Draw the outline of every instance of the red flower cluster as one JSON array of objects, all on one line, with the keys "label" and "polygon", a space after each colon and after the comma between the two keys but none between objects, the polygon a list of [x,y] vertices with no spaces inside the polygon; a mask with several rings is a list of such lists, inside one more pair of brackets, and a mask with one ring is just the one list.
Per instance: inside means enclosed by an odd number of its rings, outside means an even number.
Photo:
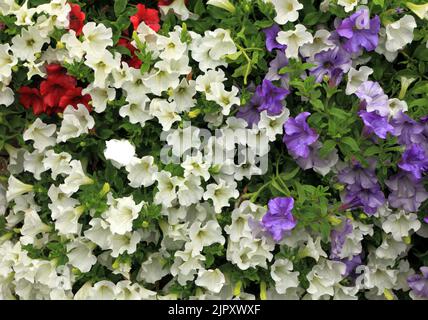
[{"label": "red flower cluster", "polygon": [[87,94],[82,96],[82,88],[77,86],[77,82],[75,78],[66,74],[66,70],[61,66],[57,64],[51,64],[46,66],[47,78],[40,83],[40,89],[23,86],[17,91],[20,95],[19,102],[27,109],[32,108],[35,115],[42,113],[46,113],[49,114],[57,112],[63,112],[67,106],[71,105],[75,107],[79,104],[83,104],[91,111],[89,104],[91,97]]},{"label": "red flower cluster", "polygon": [[80,7],[78,4],[74,4],[70,3],[71,10],[69,14],[69,29],[73,30],[75,31],[77,36],[81,35],[84,23],[85,17],[86,16],[84,12],[82,12]]},{"label": "red flower cluster", "polygon": [[160,20],[158,10],[149,8],[146,8],[145,5],[141,4],[137,4],[137,13],[129,18],[132,23],[135,31],[138,28],[139,24],[143,21],[152,29],[156,32],[158,32],[160,28],[160,23],[159,25]]}]

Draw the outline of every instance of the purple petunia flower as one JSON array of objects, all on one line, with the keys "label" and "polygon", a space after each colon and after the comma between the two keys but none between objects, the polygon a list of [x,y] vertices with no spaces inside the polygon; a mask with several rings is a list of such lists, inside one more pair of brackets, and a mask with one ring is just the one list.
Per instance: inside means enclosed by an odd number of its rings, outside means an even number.
[{"label": "purple petunia flower", "polygon": [[342,21],[340,25],[336,29],[339,35],[347,39],[344,45],[344,49],[350,53],[358,53],[361,49],[365,49],[368,51],[374,51],[378,45],[380,25],[380,18],[377,16],[370,20],[369,9],[361,9]]},{"label": "purple petunia flower", "polygon": [[384,116],[389,116],[390,112],[388,100],[388,96],[384,92],[383,90],[377,82],[369,81],[365,81],[360,85],[355,93],[362,102],[362,107],[366,109],[369,112],[377,111],[379,115]]},{"label": "purple petunia flower", "polygon": [[265,79],[271,81],[276,81],[280,80],[281,84],[281,87],[286,88],[288,88],[288,84],[289,76],[288,74],[279,74],[279,70],[288,65],[288,60],[284,52],[282,51],[277,50],[276,53],[276,57],[270,62],[269,66],[270,66],[266,75],[265,74]]},{"label": "purple petunia flower", "polygon": [[409,172],[417,179],[421,179],[423,173],[428,170],[428,158],[426,155],[424,148],[416,144],[412,144],[411,146],[406,149],[402,156],[402,159],[398,165],[402,170]]},{"label": "purple petunia flower", "polygon": [[428,224],[428,216],[427,216],[425,217],[424,217],[423,221]]},{"label": "purple petunia flower", "polygon": [[420,268],[421,274],[417,274],[409,276],[407,279],[408,284],[411,289],[412,289],[412,293],[416,296],[422,298],[428,298],[428,267],[425,266]]},{"label": "purple petunia flower", "polygon": [[290,92],[289,90],[283,88],[279,88],[273,85],[271,81],[265,79],[256,89],[256,94],[261,98],[261,103],[258,109],[260,113],[261,111],[267,110],[268,115],[279,115],[283,110],[283,106],[282,102],[285,98]]},{"label": "purple petunia flower", "polygon": [[425,143],[426,139],[423,133],[424,131],[424,126],[411,118],[407,115],[401,112],[391,121],[391,124],[394,128],[394,135],[398,137],[398,142],[403,145],[420,144]]},{"label": "purple petunia flower", "polygon": [[353,229],[353,227],[350,220],[346,219],[343,225],[343,228],[340,230],[335,229],[331,231],[330,235],[331,243],[331,248],[330,259],[340,259],[341,257],[341,252],[346,240],[346,236],[352,233]]},{"label": "purple petunia flower", "polygon": [[351,166],[346,168],[339,172],[338,177],[339,182],[349,185],[355,185],[355,184],[367,189],[375,187],[378,183],[378,181],[375,173],[376,163],[373,159],[368,159],[369,167],[367,168],[362,167],[360,163],[356,162]]},{"label": "purple petunia flower", "polygon": [[310,114],[309,112],[303,112],[294,118],[290,117],[284,125],[284,134],[283,141],[287,147],[290,154],[295,158],[299,157],[306,158],[309,156],[310,150],[309,146],[315,142],[316,142],[319,136],[314,129],[310,128],[306,121],[306,120]]},{"label": "purple petunia flower", "polygon": [[338,181],[347,185],[344,194],[343,201],[346,205],[346,207],[351,209],[356,208],[363,207],[364,212],[370,215],[376,213],[378,208],[382,206],[385,202],[385,197],[378,183],[375,172],[376,162],[369,158],[369,168],[363,168],[360,163],[356,162],[352,167],[343,169],[338,175]]},{"label": "purple petunia flower", "polygon": [[376,213],[379,207],[381,207],[385,202],[385,197],[379,185],[373,187],[368,189],[362,188],[356,184],[347,188],[347,192],[345,196],[345,200],[344,202],[348,205],[350,209],[358,207],[363,207],[363,211],[368,215],[372,215]]},{"label": "purple petunia flower", "polygon": [[239,109],[236,115],[237,119],[238,118],[244,119],[247,123],[249,128],[252,128],[254,124],[258,124],[260,120],[260,113],[258,109],[261,105],[262,101],[261,97],[256,93],[255,93],[247,104]]},{"label": "purple petunia flower", "polygon": [[382,139],[386,139],[388,133],[394,133],[394,127],[388,122],[388,118],[380,115],[376,112],[369,112],[362,110],[358,114],[363,121],[365,126],[365,132],[368,134],[375,133],[378,137]]},{"label": "purple petunia flower", "polygon": [[330,80],[330,86],[337,86],[341,81],[344,73],[348,72],[351,66],[351,62],[349,54],[339,48],[334,48],[316,54],[314,58],[316,66],[310,69],[310,74],[315,76],[316,82],[322,82],[324,77],[327,76]]},{"label": "purple petunia flower", "polygon": [[268,210],[262,219],[261,225],[272,237],[277,242],[281,241],[286,233],[291,230],[297,225],[297,221],[291,212],[294,206],[294,199],[291,197],[276,197],[278,198],[271,199],[268,204]]},{"label": "purple petunia flower", "polygon": [[287,47],[286,45],[281,45],[283,44],[278,43],[276,39],[278,34],[281,30],[281,29],[277,24],[273,24],[270,28],[266,28],[262,31],[265,33],[266,39],[266,47],[269,52],[272,52],[274,49],[278,49],[284,52]]},{"label": "purple petunia flower", "polygon": [[420,206],[428,197],[428,193],[425,189],[421,181],[414,178],[412,174],[404,171],[400,171],[399,173],[395,175],[385,182],[391,192],[388,198],[389,205],[394,208],[402,209],[408,212],[417,212]]},{"label": "purple petunia flower", "polygon": [[322,142],[317,141],[309,146],[310,151],[308,157],[304,158],[300,157],[294,158],[297,164],[304,170],[313,169],[314,171],[323,175],[326,175],[337,162],[338,160],[337,150],[335,149],[330,152],[327,156],[323,157],[320,156],[319,151],[322,147]]}]

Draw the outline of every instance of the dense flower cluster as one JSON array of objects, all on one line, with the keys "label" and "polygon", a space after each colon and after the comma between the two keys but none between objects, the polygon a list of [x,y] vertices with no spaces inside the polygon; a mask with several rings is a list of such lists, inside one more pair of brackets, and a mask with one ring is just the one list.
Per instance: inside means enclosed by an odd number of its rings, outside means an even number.
[{"label": "dense flower cluster", "polygon": [[428,3],[399,1],[330,0],[318,1],[278,0],[174,0],[140,1],[116,0],[110,5],[63,0],[0,1],[0,299],[428,299],[428,196],[426,176],[428,169],[428,43]]}]

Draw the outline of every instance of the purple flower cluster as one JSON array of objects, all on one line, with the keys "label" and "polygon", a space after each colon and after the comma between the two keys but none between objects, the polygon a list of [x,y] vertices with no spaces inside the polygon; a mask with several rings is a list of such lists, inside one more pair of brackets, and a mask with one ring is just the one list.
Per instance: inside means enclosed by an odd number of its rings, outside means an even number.
[{"label": "purple flower cluster", "polygon": [[291,231],[297,225],[297,221],[291,212],[294,206],[294,199],[290,197],[279,197],[271,199],[268,203],[268,210],[262,219],[261,224],[262,228],[271,235],[273,239],[277,242],[281,241],[287,232]]},{"label": "purple flower cluster", "polygon": [[376,49],[379,39],[380,23],[380,19],[377,15],[372,19],[370,19],[369,9],[361,9],[342,21],[338,27],[336,28],[338,35],[346,39],[344,42],[343,47],[348,53],[358,53],[362,50],[372,51]]},{"label": "purple flower cluster", "polygon": [[339,173],[338,178],[340,182],[345,184],[346,186],[344,198],[344,202],[350,209],[355,208],[362,207],[365,213],[371,215],[377,212],[377,209],[385,203],[385,197],[378,183],[375,172],[376,162],[372,160],[369,160],[369,168],[364,168],[360,163],[356,162],[353,166],[346,168]]}]

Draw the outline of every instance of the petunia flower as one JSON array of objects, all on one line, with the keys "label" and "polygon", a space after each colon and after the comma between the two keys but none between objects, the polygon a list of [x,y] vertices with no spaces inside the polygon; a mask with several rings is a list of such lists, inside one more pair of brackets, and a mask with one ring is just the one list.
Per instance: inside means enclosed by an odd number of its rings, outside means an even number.
[{"label": "petunia flower", "polygon": [[303,112],[294,118],[290,117],[284,125],[284,134],[283,141],[287,147],[290,154],[294,157],[298,157],[307,158],[310,152],[309,146],[315,142],[316,142],[319,136],[314,129],[310,128],[306,121],[310,114],[309,112]]},{"label": "petunia flower", "polygon": [[271,199],[268,204],[268,210],[263,217],[261,222],[261,226],[269,233],[276,242],[278,242],[282,240],[287,232],[293,230],[297,224],[297,221],[291,212],[294,206],[294,199],[290,197],[276,197],[278,198]]},{"label": "petunia flower", "polygon": [[281,29],[277,24],[273,24],[271,27],[263,29],[266,39],[266,47],[269,52],[271,52],[275,49],[278,49],[284,51],[287,46],[283,44],[278,43],[276,39]]},{"label": "petunia flower", "polygon": [[377,16],[370,20],[368,9],[365,8],[358,11],[342,21],[340,25],[337,27],[337,31],[340,36],[346,38],[347,40],[344,45],[344,49],[351,53],[358,53],[362,49],[366,49],[367,51],[371,51],[375,50],[378,44],[378,35],[380,28],[380,18]]},{"label": "petunia flower", "polygon": [[411,146],[407,147],[406,151],[403,153],[402,158],[398,165],[401,169],[410,173],[417,179],[421,179],[423,173],[428,170],[428,158],[424,149],[424,148],[417,144],[412,144]]},{"label": "petunia flower", "polygon": [[84,12],[82,12],[80,6],[77,4],[70,3],[71,10],[69,14],[69,29],[74,30],[77,36],[81,36],[84,23],[84,21],[86,16]]},{"label": "petunia flower", "polygon": [[138,26],[143,20],[150,28],[156,32],[160,31],[160,26],[159,22],[160,22],[159,14],[158,10],[154,9],[148,8],[143,4],[137,4],[137,13],[129,18],[133,26],[134,30],[137,30]]},{"label": "petunia flower", "polygon": [[289,90],[283,88],[279,88],[273,85],[271,81],[265,79],[256,89],[256,93],[261,99],[261,103],[258,109],[260,112],[266,110],[269,115],[277,115],[281,113],[283,109],[283,105],[282,102],[285,98],[290,92]]}]

